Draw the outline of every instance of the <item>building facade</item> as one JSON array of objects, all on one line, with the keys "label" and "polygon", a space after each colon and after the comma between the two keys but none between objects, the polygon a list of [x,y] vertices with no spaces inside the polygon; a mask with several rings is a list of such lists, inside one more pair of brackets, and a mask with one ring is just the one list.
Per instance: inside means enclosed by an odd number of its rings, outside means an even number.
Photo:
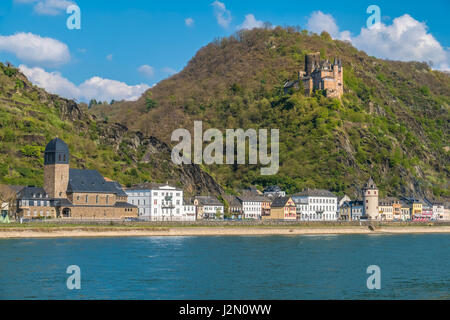
[{"label": "building facade", "polygon": [[210,196],[195,196],[193,202],[196,207],[197,216],[197,220],[219,220],[224,219],[224,206],[217,198]]},{"label": "building facade", "polygon": [[357,201],[359,200],[354,201],[345,201],[341,207],[339,214],[340,220],[345,221],[360,221],[362,216],[363,216],[364,206],[363,201]]},{"label": "building facade", "polygon": [[293,201],[295,202],[297,215],[300,221],[338,221],[338,197],[329,191],[325,190],[312,189],[308,189],[292,196]]},{"label": "building facade", "polygon": [[443,221],[450,221],[450,208],[448,207],[444,207],[444,211],[443,216],[440,217],[440,220]]},{"label": "building facade", "polygon": [[137,207],[127,203],[127,195],[118,183],[105,179],[97,170],[88,170],[70,169],[69,164],[70,153],[67,144],[60,139],[56,138],[48,143],[45,150],[44,161],[44,188],[28,187],[21,190],[18,195],[18,211],[23,217],[32,219],[45,217],[67,219],[93,219],[97,220],[106,219],[117,219],[136,218],[138,214]]},{"label": "building facade", "polygon": [[432,219],[437,221],[443,219],[440,217],[443,217],[445,212],[445,208],[443,203],[433,203],[432,209],[433,213],[433,217]]},{"label": "building facade", "polygon": [[140,219],[149,220],[151,219],[149,219],[151,212],[151,206],[150,195],[151,191],[147,189],[137,189],[133,190],[127,189],[124,191],[127,193],[128,197],[128,203],[129,203],[138,207],[138,215]]},{"label": "building facade", "polygon": [[293,221],[297,221],[296,205],[291,197],[277,197],[271,204],[270,215],[262,217],[265,220],[276,220]]},{"label": "building facade", "polygon": [[238,197],[239,201],[241,205],[244,219],[249,219],[260,220],[264,216],[270,216],[270,209],[271,199],[261,196],[253,196],[251,197]]},{"label": "building facade", "polygon": [[147,183],[133,188],[126,189],[128,200],[130,204],[138,206],[140,214],[139,217],[144,220],[149,221],[195,221],[195,208],[193,213],[193,206],[185,205],[183,195],[184,197],[183,190],[166,184]]}]

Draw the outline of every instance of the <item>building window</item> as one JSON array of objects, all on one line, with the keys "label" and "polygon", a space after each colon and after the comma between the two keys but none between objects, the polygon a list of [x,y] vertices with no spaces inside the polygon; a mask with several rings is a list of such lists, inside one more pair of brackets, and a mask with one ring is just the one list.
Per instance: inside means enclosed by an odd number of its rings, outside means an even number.
[{"label": "building window", "polygon": [[106,199],[106,204],[110,203],[109,202],[109,197],[107,194]]},{"label": "building window", "polygon": [[86,203],[88,203],[88,195],[85,196]]},{"label": "building window", "polygon": [[96,196],[96,201],[97,205],[99,201],[99,196],[97,194]]}]

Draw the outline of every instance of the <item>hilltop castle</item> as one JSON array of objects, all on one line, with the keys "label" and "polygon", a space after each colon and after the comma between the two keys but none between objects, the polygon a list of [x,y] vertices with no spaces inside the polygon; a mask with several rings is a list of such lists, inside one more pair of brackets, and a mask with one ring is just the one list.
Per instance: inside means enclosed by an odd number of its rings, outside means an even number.
[{"label": "hilltop castle", "polygon": [[286,92],[293,87],[299,88],[300,83],[302,83],[306,95],[311,95],[313,91],[320,90],[324,91],[326,96],[332,98],[340,98],[343,94],[343,74],[344,72],[341,60],[336,58],[334,59],[334,63],[331,63],[327,60],[320,60],[320,52],[305,55],[305,71],[300,71],[298,74],[298,80],[287,82],[284,87]]}]

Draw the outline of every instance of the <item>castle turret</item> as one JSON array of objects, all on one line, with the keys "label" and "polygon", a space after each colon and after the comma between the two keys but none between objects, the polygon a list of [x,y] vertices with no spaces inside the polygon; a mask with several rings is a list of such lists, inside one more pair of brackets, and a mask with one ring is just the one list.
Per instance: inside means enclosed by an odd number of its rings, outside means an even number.
[{"label": "castle turret", "polygon": [[320,52],[318,52],[311,54],[307,54],[305,57],[305,70],[307,75],[309,75],[314,71],[315,67],[315,66],[319,65],[320,61]]},{"label": "castle turret", "polygon": [[67,197],[66,193],[69,180],[69,150],[67,144],[59,138],[56,138],[48,143],[45,150],[44,167],[44,188],[50,198],[62,199]]},{"label": "castle turret", "polygon": [[364,195],[363,199],[364,203],[364,216],[371,220],[376,220],[379,214],[379,201],[378,203],[379,197],[379,191],[372,178],[370,178],[364,189]]}]

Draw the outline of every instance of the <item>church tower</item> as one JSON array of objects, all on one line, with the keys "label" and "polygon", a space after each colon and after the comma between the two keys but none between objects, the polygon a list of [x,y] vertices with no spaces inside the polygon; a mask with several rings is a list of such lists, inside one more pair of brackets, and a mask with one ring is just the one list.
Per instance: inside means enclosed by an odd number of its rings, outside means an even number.
[{"label": "church tower", "polygon": [[50,198],[59,199],[67,198],[66,190],[67,190],[69,179],[69,150],[67,144],[59,138],[56,138],[48,143],[45,150],[44,167],[44,189]]},{"label": "church tower", "polygon": [[364,195],[363,199],[364,203],[364,216],[365,216],[370,220],[376,220],[379,214],[379,191],[372,178],[370,178],[366,185],[364,189]]}]

